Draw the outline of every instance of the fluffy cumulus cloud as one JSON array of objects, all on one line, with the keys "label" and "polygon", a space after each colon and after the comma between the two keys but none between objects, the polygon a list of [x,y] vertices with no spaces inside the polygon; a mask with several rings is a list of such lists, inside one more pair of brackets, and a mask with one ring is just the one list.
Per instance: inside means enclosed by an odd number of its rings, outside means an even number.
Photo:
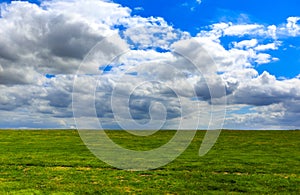
[{"label": "fluffy cumulus cloud", "polygon": [[[96,117],[104,128],[196,128],[219,127],[209,123],[221,123],[225,116],[225,128],[267,129],[274,128],[295,128],[299,127],[300,103],[300,77],[289,79],[279,79],[266,71],[259,75],[255,67],[266,64],[281,60],[270,52],[280,49],[286,37],[300,36],[299,17],[288,17],[286,23],[277,25],[218,23],[208,26],[194,37],[188,33],[175,28],[159,17],[149,17],[131,16],[131,9],[112,2],[97,0],[42,1],[41,5],[17,1],[1,4],[0,31],[0,128],[75,128],[74,113],[82,125],[79,127],[96,128],[89,123],[91,118]],[[222,115],[225,100],[227,104],[227,116]],[[223,38],[230,38],[230,43],[223,44]],[[211,114],[220,118],[211,121]]]}]

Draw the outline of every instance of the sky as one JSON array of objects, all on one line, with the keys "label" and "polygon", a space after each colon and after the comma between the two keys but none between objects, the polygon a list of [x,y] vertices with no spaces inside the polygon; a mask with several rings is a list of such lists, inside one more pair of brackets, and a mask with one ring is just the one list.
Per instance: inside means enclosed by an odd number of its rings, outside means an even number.
[{"label": "sky", "polygon": [[212,129],[220,128],[233,129],[300,129],[300,6],[297,0],[278,1],[260,0],[175,0],[171,1],[145,0],[43,0],[36,1],[0,1],[0,128],[77,128],[136,129]]}]

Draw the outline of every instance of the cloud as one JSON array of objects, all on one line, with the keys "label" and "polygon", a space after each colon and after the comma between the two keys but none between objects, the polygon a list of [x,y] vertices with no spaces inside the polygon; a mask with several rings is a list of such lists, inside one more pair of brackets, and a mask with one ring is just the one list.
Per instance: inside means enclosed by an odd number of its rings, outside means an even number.
[{"label": "cloud", "polygon": [[231,36],[243,36],[249,34],[247,35],[256,34],[254,35],[261,34],[263,31],[264,27],[263,25],[253,24],[240,24],[236,25],[229,25],[228,28],[224,29],[224,35]]},{"label": "cloud", "polygon": [[[274,130],[281,129],[298,129],[300,124],[297,119],[299,116],[299,112],[291,112],[288,105],[284,103],[279,103],[277,104],[273,104],[265,106],[254,107],[249,110],[251,111],[244,114],[232,114],[226,119],[225,126],[231,126],[231,128],[239,129],[243,128],[248,129],[252,129],[256,130],[263,129],[263,130],[268,129]],[[298,105],[293,102],[289,102],[290,106],[292,105],[298,108]],[[242,111],[245,106],[240,106],[240,108]]]},{"label": "cloud", "polygon": [[1,43],[5,46],[0,49],[0,56],[2,56],[2,65],[4,69],[14,63],[14,67],[23,64],[34,64],[37,71],[43,73],[47,71],[57,73],[74,73],[83,58],[92,47],[106,36],[117,33],[111,26],[119,24],[118,19],[129,16],[130,9],[120,7],[119,5],[101,1],[71,1],[67,2],[51,1],[42,2],[42,7],[26,2],[14,2],[10,4],[3,4],[1,13],[2,17],[0,21],[2,27],[0,31],[1,37]]},{"label": "cloud", "polygon": [[[300,82],[298,78],[279,80],[268,72],[258,73],[256,66],[278,60],[270,51],[280,50],[286,36],[290,37],[299,36],[299,17],[289,17],[286,23],[277,25],[218,23],[209,26],[193,37],[188,33],[175,28],[160,17],[150,17],[132,16],[130,9],[115,3],[106,1],[43,1],[40,6],[26,2],[1,3],[0,34],[0,111],[0,126],[19,127],[73,127],[72,95],[77,97],[75,103],[79,111],[79,117],[86,121],[96,114],[105,127],[118,128],[118,119],[126,121],[130,116],[139,124],[146,124],[152,117],[167,117],[165,128],[174,128],[183,120],[186,128],[191,127],[200,119],[201,127],[208,126],[212,103],[221,113],[223,97],[227,96],[230,112],[227,117],[226,127],[246,127],[261,128],[265,125],[274,128],[294,127],[300,124],[296,119],[300,114]],[[228,38],[229,44],[225,45],[222,38]],[[73,79],[77,80],[75,89],[73,89]],[[242,114],[237,112],[243,109],[247,111]],[[114,114],[119,114],[120,118],[116,118]]]},{"label": "cloud", "polygon": [[235,42],[233,43],[235,48],[243,49],[247,49],[252,48],[256,46],[257,46],[258,42],[257,39],[253,39],[249,40],[244,40],[237,43],[238,42]]},{"label": "cloud", "polygon": [[[269,105],[282,102],[288,99],[297,99],[300,93],[300,88],[295,84],[300,84],[300,80],[296,79],[279,81],[273,76],[268,73],[269,72],[265,72],[256,78],[252,79],[250,83],[245,83],[241,84],[237,90],[233,95],[233,103],[244,104],[259,106],[264,105]],[[290,83],[294,81],[294,84]],[[251,91],[251,93],[248,92]]]},{"label": "cloud", "polygon": [[271,25],[265,25],[254,23],[237,23],[227,22],[229,23],[222,22],[209,25],[208,28],[211,30],[207,31],[203,31],[199,32],[198,36],[204,36],[216,39],[222,36],[229,36],[233,37],[235,36],[239,37],[252,36],[253,38],[258,37],[266,39],[270,38],[276,40],[280,38],[294,37],[299,36],[300,32],[300,27],[298,23],[300,17],[288,17],[286,23],[283,23],[277,26],[273,24]]},{"label": "cloud", "polygon": [[187,32],[183,32],[179,30],[175,29],[167,23],[164,19],[159,17],[157,18],[152,17],[146,18],[138,17],[134,17],[127,20],[123,23],[128,29],[124,33],[125,38],[129,40],[133,45],[135,47],[142,50],[145,49],[155,49],[159,48],[164,50],[168,50],[173,43],[179,40],[184,39],[190,38],[190,36]]},{"label": "cloud", "polygon": [[[299,78],[278,80],[277,78],[266,71],[260,75],[255,69],[255,65],[266,64],[280,59],[271,55],[268,50],[279,50],[282,44],[287,36],[293,37],[296,33],[292,33],[291,29],[297,30],[296,21],[299,19],[288,19],[288,24],[264,26],[257,24],[245,24],[219,23],[211,25],[211,30],[202,30],[197,36],[208,41],[206,47],[218,66],[218,70],[224,81],[232,84],[232,88],[231,93],[228,93],[227,97],[229,108],[237,106],[242,110],[249,105],[253,107],[251,110],[247,110],[243,113],[239,112],[228,113],[224,127],[233,128],[260,129],[272,129],[297,128],[298,123],[294,116],[299,116],[294,111],[298,111],[298,105],[299,93]],[[223,48],[221,38],[229,36],[234,37],[238,37],[239,42],[232,41],[227,49]]]},{"label": "cloud", "polygon": [[256,47],[255,48],[256,51],[260,51],[271,50],[277,50],[278,49],[278,45],[280,45],[280,43],[268,43],[270,44],[260,45],[259,45]]},{"label": "cloud", "polygon": [[134,10],[137,11],[144,11],[144,8],[142,7],[135,7]]},{"label": "cloud", "polygon": [[275,77],[266,72],[263,73],[263,74],[254,79],[249,83],[242,83],[232,95],[228,96],[228,102],[232,105],[240,105],[241,110],[246,105],[252,105],[251,109],[243,114],[232,114],[228,115],[228,119],[226,121],[227,125],[236,126],[237,129],[244,125],[244,128],[253,129],[292,129],[297,128],[299,124],[296,118],[299,114],[299,103],[300,87],[299,89],[300,80],[295,78],[296,79],[278,81]]},{"label": "cloud", "polygon": [[9,85],[22,84],[26,84],[39,83],[43,82],[43,78],[41,78],[41,75],[35,71],[32,67],[24,65],[24,66],[22,69],[11,67],[3,69],[0,73],[0,84]]},{"label": "cloud", "polygon": [[287,28],[288,33],[292,36],[298,36],[300,33],[300,25],[298,24],[297,24],[300,19],[300,17],[289,17],[287,20],[286,28]]},{"label": "cloud", "polygon": [[[0,78],[1,91],[3,95],[0,100],[1,104],[1,111],[10,111],[24,123],[22,110],[28,112],[35,113],[34,120],[45,115],[55,122],[55,118],[68,118],[72,117],[71,103],[71,96],[73,81],[73,76],[67,75],[75,73],[83,58],[90,49],[98,42],[108,35],[116,31],[111,29],[112,21],[117,22],[117,17],[125,17],[129,15],[129,9],[120,7],[119,5],[100,1],[64,2],[48,1],[50,2],[43,2],[41,7],[27,2],[13,2],[9,4],[1,4],[1,16],[0,20],[1,28],[0,32],[1,36],[0,41],[3,46],[0,50],[0,61],[1,65]],[[44,77],[47,73],[54,74],[60,74],[51,79]],[[98,10],[100,8],[105,10],[107,14]],[[46,124],[50,124],[44,121],[39,125]],[[95,14],[90,14],[92,9]],[[99,23],[99,19],[105,19]],[[54,123],[57,125],[63,124],[61,123]],[[109,51],[108,46],[105,51]]]}]

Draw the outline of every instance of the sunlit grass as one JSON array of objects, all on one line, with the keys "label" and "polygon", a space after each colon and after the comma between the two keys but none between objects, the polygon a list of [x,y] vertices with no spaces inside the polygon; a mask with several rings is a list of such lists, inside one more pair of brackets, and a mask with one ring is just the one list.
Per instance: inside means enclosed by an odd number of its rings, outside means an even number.
[{"label": "sunlit grass", "polygon": [[[42,130],[38,131],[4,130],[0,132],[0,194],[109,194],[143,193],[150,194],[192,194],[211,193],[215,194],[234,193],[265,193],[269,194],[278,193],[289,193],[300,194],[300,131],[223,131],[213,149],[203,157],[198,157],[198,151],[205,132],[199,131],[188,149],[174,161],[167,165],[156,170],[137,172],[119,170],[104,163],[92,155],[81,140],[77,131],[67,130]],[[139,137],[133,136],[123,131],[105,131],[116,143],[130,149],[145,150],[157,147],[165,143],[174,135],[175,131],[160,131],[149,137]]]}]

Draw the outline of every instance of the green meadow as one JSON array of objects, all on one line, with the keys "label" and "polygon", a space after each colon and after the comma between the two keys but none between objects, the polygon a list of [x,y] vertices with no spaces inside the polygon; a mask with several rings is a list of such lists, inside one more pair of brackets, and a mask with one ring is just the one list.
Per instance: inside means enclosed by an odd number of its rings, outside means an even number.
[{"label": "green meadow", "polygon": [[[253,194],[300,194],[300,131],[237,131],[223,130],[221,134],[213,148],[203,157],[198,157],[198,151],[206,131],[198,131],[193,141],[186,151],[171,163],[155,170],[143,171],[130,171],[120,170],[108,165],[97,158],[86,148],[77,131],[71,130],[0,130],[0,194],[139,194],[238,194],[242,193]],[[146,150],[158,147],[166,142],[174,135],[174,131],[160,131],[149,137],[137,137],[122,131],[106,131],[112,140],[124,147],[136,150]]]}]

